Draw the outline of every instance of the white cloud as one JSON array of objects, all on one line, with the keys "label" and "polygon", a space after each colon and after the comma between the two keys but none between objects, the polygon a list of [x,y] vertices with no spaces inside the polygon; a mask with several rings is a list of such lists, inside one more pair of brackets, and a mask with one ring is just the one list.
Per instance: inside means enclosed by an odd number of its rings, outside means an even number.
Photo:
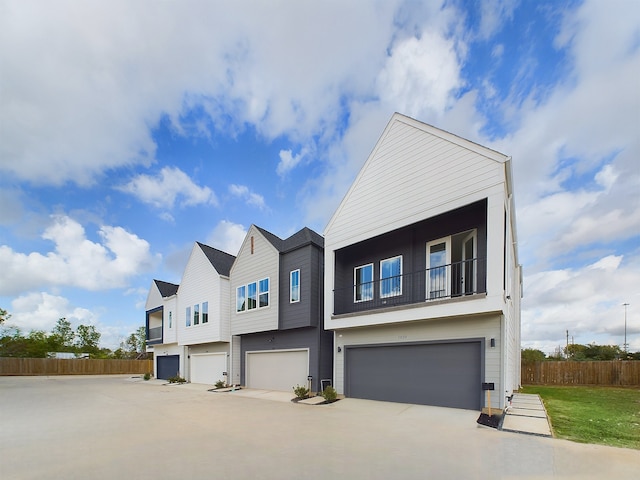
[{"label": "white cloud", "polygon": [[14,295],[45,286],[73,286],[93,290],[101,290],[126,286],[130,279],[154,267],[159,258],[151,253],[149,243],[120,227],[102,226],[98,232],[102,242],[96,243],[87,238],[83,227],[73,219],[62,215],[54,215],[51,224],[43,233],[41,237],[54,243],[54,250],[44,254],[33,252],[28,254],[17,252],[5,245],[0,246],[0,271],[4,272],[0,280],[0,295]]},{"label": "white cloud", "polygon": [[9,323],[26,332],[33,330],[42,330],[50,332],[60,318],[65,318],[71,322],[73,329],[81,324],[88,325],[96,325],[99,317],[89,310],[84,308],[73,306],[67,298],[43,292],[33,292],[15,298],[11,303],[11,310],[12,316]]},{"label": "white cloud", "polygon": [[288,150],[281,150],[279,153],[280,161],[278,164],[276,171],[280,177],[284,177],[290,171],[295,168],[306,155],[308,150],[304,149],[296,155],[293,155],[291,149]]},{"label": "white cloud", "polygon": [[243,185],[230,184],[229,188],[229,192],[234,196],[243,199],[248,205],[256,207],[261,210],[266,210],[267,208],[265,201],[263,196],[251,191],[247,186]]},{"label": "white cloud", "polygon": [[247,231],[242,225],[231,222],[222,219],[207,238],[207,244],[213,247],[236,256],[246,235]]},{"label": "white cloud", "polygon": [[[143,174],[139,175],[118,189],[133,195],[143,202],[153,205],[154,207],[172,209],[177,201],[181,207],[203,204],[217,205],[217,199],[213,191],[208,186],[201,187],[194,183],[191,178],[177,167],[163,167],[157,176],[152,176]],[[168,219],[165,213],[164,218]],[[174,218],[169,215],[170,219]]]}]

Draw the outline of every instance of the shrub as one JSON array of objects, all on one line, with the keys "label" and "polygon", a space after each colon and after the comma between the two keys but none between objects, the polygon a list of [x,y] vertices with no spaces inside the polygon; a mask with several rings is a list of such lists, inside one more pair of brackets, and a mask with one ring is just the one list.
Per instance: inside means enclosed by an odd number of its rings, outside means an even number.
[{"label": "shrub", "polygon": [[148,373],[145,373],[143,378],[144,378],[145,382],[146,381],[150,380],[151,376],[151,374],[147,372]]},{"label": "shrub", "polygon": [[326,387],[322,393],[323,398],[324,397],[325,401],[329,403],[333,402],[337,400],[337,392],[335,388],[330,385]]},{"label": "shrub", "polygon": [[186,380],[178,375],[167,378],[170,384],[171,383],[185,383],[186,381]]},{"label": "shrub", "polygon": [[294,393],[298,399],[303,399],[308,398],[309,394],[309,389],[303,386],[301,386],[297,385],[297,386],[293,388]]},{"label": "shrub", "polygon": [[219,388],[223,388],[226,387],[226,383],[224,381],[220,380],[219,380],[215,383],[215,387],[219,389]]}]

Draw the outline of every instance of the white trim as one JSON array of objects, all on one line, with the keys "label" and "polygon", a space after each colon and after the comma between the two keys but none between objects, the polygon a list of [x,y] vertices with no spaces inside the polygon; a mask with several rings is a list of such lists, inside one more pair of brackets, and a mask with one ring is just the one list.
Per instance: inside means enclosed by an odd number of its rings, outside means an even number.
[{"label": "white trim", "polygon": [[[451,273],[446,269],[451,263],[451,236],[447,236],[436,240],[430,241],[426,243],[426,273],[425,271],[426,279],[426,288],[425,297],[427,301],[440,299],[449,297],[451,293]],[[443,244],[445,245],[445,254],[444,271],[445,275],[444,284],[444,293],[436,297],[432,298],[430,294],[431,281],[430,277],[432,273],[430,269],[436,267],[431,267],[430,262],[430,248],[433,246]]]},{"label": "white trim", "polygon": [[[374,277],[373,263],[364,264],[359,266],[354,267],[353,297],[354,303],[359,303],[367,301],[370,301],[374,299],[373,287]],[[356,299],[356,293],[358,285],[357,281],[356,272],[359,269],[365,268],[366,267],[371,267],[371,282],[366,282],[370,283],[371,293],[371,298],[366,298],[359,300]]]},{"label": "white trim", "polygon": [[[290,271],[290,280],[289,297],[290,303],[299,303],[301,299],[301,278],[300,269],[298,269]],[[292,299],[293,287],[293,275],[296,271],[298,273],[297,278],[298,282],[297,287],[297,299],[295,300]]]},{"label": "white trim", "polygon": [[[403,259],[403,255],[398,255],[380,261],[380,281],[379,290],[380,298],[387,298],[402,295],[402,285]],[[383,278],[382,273],[382,266],[383,262],[391,261],[396,259],[400,259],[400,270],[399,274],[400,282],[400,289],[399,293],[393,293],[383,294],[382,290],[383,288],[383,280],[390,280],[396,277],[395,276]]]}]

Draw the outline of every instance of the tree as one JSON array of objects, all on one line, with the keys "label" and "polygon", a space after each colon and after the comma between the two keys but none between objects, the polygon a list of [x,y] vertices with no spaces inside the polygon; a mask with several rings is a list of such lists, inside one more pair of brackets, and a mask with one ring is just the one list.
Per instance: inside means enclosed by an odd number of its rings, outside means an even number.
[{"label": "tree", "polygon": [[8,321],[11,316],[12,315],[5,310],[1,308],[0,309],[0,325],[1,325],[7,321]]},{"label": "tree", "polygon": [[526,348],[521,350],[521,359],[523,363],[535,362],[542,361],[546,359],[545,353],[540,350],[530,348]]},{"label": "tree", "polygon": [[66,350],[72,349],[75,335],[70,322],[64,317],[58,320],[52,331],[52,337],[54,350]]},{"label": "tree", "polygon": [[76,330],[76,346],[80,353],[85,353],[96,354],[99,350],[99,343],[101,335],[93,325],[88,326],[84,325],[79,325]]}]

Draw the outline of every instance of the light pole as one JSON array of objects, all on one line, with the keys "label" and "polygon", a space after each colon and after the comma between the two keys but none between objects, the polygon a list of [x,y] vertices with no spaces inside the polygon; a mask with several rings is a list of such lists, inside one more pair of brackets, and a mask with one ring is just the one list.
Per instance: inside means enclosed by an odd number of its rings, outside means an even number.
[{"label": "light pole", "polygon": [[624,318],[624,342],[623,346],[625,351],[625,359],[627,358],[628,354],[627,333],[627,307],[630,305],[627,303],[623,303],[625,313]]}]

